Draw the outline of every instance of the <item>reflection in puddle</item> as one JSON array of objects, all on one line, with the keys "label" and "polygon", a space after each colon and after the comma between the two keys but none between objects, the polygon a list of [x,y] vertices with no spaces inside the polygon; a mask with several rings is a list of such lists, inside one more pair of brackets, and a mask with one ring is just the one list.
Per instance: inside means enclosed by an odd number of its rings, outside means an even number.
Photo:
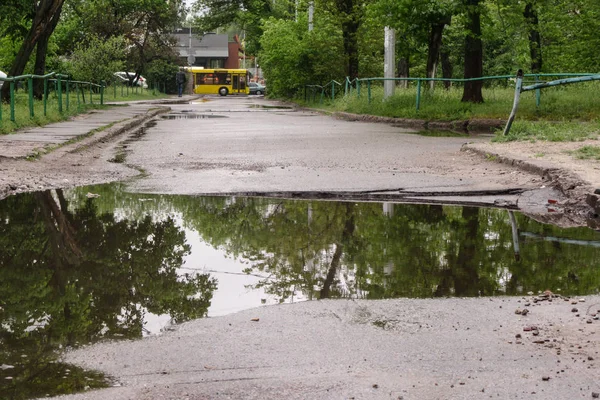
[{"label": "reflection in puddle", "polygon": [[161,116],[161,119],[173,120],[186,119],[199,119],[220,118],[226,118],[228,117],[223,115],[205,114],[199,114],[191,113],[183,110],[181,114],[172,113]]},{"label": "reflection in puddle", "polygon": [[0,201],[0,353],[0,391],[19,399],[78,391],[102,384],[102,376],[54,361],[59,349],[108,338],[137,338],[164,330],[179,322],[208,315],[222,315],[252,307],[330,297],[378,299],[404,297],[487,296],[549,290],[566,295],[595,294],[600,286],[600,271],[596,268],[599,255],[600,233],[586,228],[566,229],[544,225],[516,213],[512,219],[506,210],[428,205],[287,200],[268,198],[218,197],[130,194],[120,184],[21,194]]}]

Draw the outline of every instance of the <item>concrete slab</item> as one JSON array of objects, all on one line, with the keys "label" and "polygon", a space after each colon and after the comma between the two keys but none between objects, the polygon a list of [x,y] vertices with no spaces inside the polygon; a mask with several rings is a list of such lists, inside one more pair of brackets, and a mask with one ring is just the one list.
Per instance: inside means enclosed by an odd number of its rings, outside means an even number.
[{"label": "concrete slab", "polygon": [[[117,103],[109,103],[115,107],[102,110],[92,110],[91,112],[73,117],[71,120],[47,125],[36,128],[28,128],[12,134],[0,136],[0,158],[26,158],[46,150],[50,147],[54,147],[90,133],[91,131],[146,114],[152,108],[157,107],[156,103],[133,102],[129,104]],[[196,98],[198,96],[190,96],[176,100],[186,102]]]}]

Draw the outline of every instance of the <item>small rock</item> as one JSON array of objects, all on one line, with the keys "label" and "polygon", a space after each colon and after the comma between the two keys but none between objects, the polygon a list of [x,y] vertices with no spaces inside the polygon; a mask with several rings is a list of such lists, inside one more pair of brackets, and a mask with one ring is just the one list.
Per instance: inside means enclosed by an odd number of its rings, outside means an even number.
[{"label": "small rock", "polygon": [[550,377],[548,376],[543,376],[542,379],[544,381],[549,381],[550,379]]},{"label": "small rock", "polygon": [[519,339],[523,336],[521,334],[517,334],[514,336],[518,339]]},{"label": "small rock", "polygon": [[586,323],[591,324],[592,324],[592,320],[590,319],[589,318],[586,322]]},{"label": "small rock", "polygon": [[521,313],[521,315],[525,316],[526,315],[530,312],[529,311],[528,309],[523,309]]},{"label": "small rock", "polygon": [[600,393],[594,392],[592,392],[592,398],[598,398],[600,397]]},{"label": "small rock", "polygon": [[522,314],[522,310],[518,308],[515,310],[515,314],[520,315]]},{"label": "small rock", "polygon": [[577,308],[572,308],[571,312],[576,312],[574,313],[578,312],[578,309]]},{"label": "small rock", "polygon": [[379,388],[378,384],[374,384],[371,386],[375,389]]},{"label": "small rock", "polygon": [[534,330],[533,332],[532,330],[532,333],[534,336],[538,336],[539,335],[539,331],[538,330]]},{"label": "small rock", "polygon": [[259,318],[252,318],[251,321],[254,322],[258,322],[259,320]]}]

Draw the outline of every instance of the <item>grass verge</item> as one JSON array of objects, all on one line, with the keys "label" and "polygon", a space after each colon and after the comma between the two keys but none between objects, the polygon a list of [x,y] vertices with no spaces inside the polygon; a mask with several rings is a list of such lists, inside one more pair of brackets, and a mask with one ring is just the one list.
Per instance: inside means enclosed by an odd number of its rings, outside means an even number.
[{"label": "grass verge", "polygon": [[[21,92],[17,94],[15,101],[15,122],[11,121],[10,107],[8,103],[0,104],[1,109],[0,128],[0,134],[8,134],[24,128],[39,126],[43,126],[52,123],[67,120],[75,115],[83,113],[93,109],[105,109],[112,106],[100,105],[100,98],[98,94],[93,95],[94,104],[90,104],[89,96],[86,94],[86,103],[83,103],[82,99],[72,94],[69,98],[68,108],[67,105],[67,97],[63,94],[63,99],[62,112],[59,112],[59,102],[55,94],[49,96],[45,111],[43,102],[36,100],[33,105],[34,117],[30,116],[28,97],[26,93]],[[129,101],[158,99],[168,97],[168,96],[158,92],[154,93],[149,90],[145,90],[137,92],[131,92],[127,95],[121,96],[118,90],[116,98],[109,88],[105,94],[104,101]]]},{"label": "grass verge", "polygon": [[[315,101],[300,102],[302,105],[321,108],[326,110],[400,118],[415,119],[430,121],[493,120],[506,121],[512,108],[515,88],[510,85],[492,85],[483,87],[484,102],[479,104],[461,102],[463,88],[455,87],[446,90],[441,85],[432,89],[421,89],[420,108],[416,110],[416,87],[396,88],[394,95],[385,100],[382,86],[371,85],[370,98],[368,88],[363,83],[359,97],[355,89],[347,96],[342,95],[333,100],[324,95],[322,103],[319,96],[315,96]],[[514,141],[518,140],[531,141],[540,140],[557,142],[562,141],[577,141],[597,138],[600,131],[600,98],[596,94],[600,89],[600,82],[595,81],[580,84],[543,89],[540,93],[540,105],[536,107],[536,92],[522,92],[516,120],[511,129],[510,134],[505,137],[498,131],[495,141]]]}]

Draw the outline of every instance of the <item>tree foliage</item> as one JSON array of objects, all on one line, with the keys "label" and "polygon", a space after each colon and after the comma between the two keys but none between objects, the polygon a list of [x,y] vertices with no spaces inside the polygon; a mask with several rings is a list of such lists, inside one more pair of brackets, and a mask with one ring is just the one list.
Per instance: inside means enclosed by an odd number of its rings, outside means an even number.
[{"label": "tree foliage", "polygon": [[99,83],[102,81],[111,82],[114,78],[114,72],[124,70],[126,56],[125,45],[125,41],[123,37],[111,37],[107,39],[102,39],[97,37],[89,39],[88,45],[80,44],[76,46],[70,58],[70,62],[66,64],[66,69],[75,80]]},{"label": "tree foliage", "polygon": [[336,27],[323,21],[318,22],[318,28],[309,32],[301,25],[292,21],[271,18],[264,23],[265,29],[261,41],[262,50],[260,58],[263,71],[269,78],[269,84],[273,89],[273,95],[286,96],[292,96],[304,88],[306,84],[314,83],[316,78],[320,82],[325,82],[338,77],[344,73],[344,63],[337,56],[342,50],[342,36],[340,30]]}]

